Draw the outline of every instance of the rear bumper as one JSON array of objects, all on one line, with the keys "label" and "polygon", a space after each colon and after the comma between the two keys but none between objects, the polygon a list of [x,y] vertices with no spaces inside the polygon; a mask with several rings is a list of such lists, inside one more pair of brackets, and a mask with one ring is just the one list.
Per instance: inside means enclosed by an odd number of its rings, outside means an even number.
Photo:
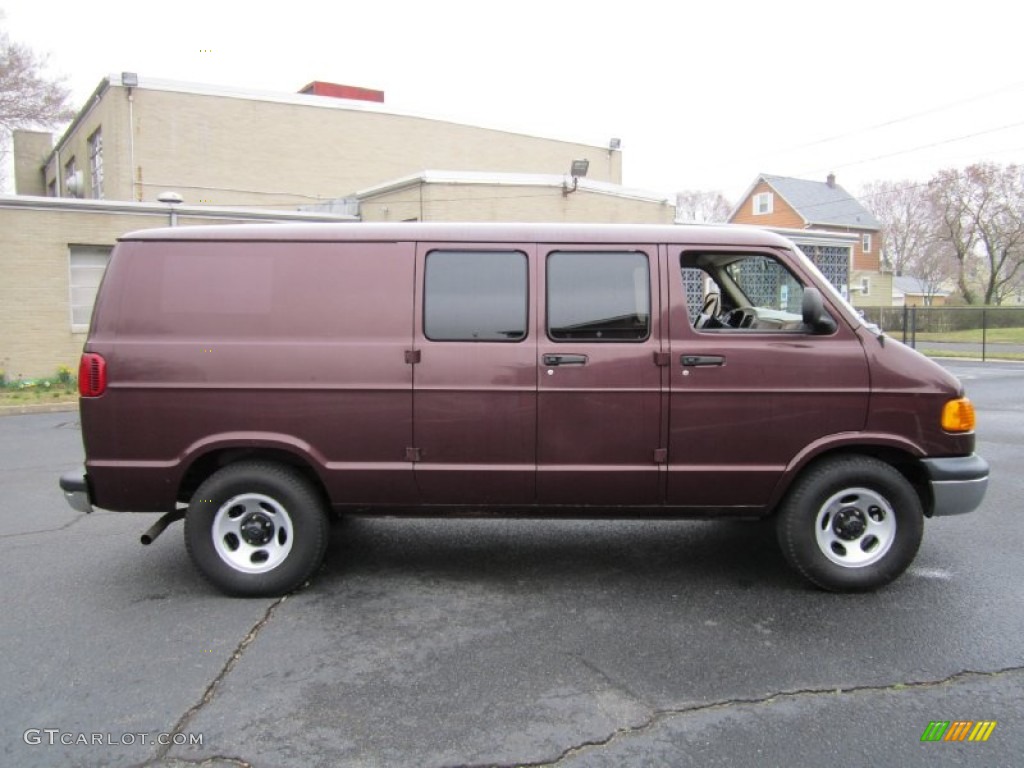
[{"label": "rear bumper", "polygon": [[88,481],[86,475],[80,472],[65,473],[60,477],[59,484],[69,506],[76,511],[86,513],[92,513],[93,509]]},{"label": "rear bumper", "polygon": [[922,461],[929,475],[934,502],[932,516],[941,516],[962,514],[974,511],[981,503],[987,490],[989,477],[989,467],[986,461],[976,454],[964,457],[928,459]]}]

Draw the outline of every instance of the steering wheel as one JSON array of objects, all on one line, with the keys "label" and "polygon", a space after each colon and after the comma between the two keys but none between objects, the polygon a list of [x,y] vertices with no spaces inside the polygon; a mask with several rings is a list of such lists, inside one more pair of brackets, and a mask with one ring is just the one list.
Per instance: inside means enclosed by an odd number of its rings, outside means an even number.
[{"label": "steering wheel", "polygon": [[756,319],[756,311],[750,307],[740,307],[729,311],[723,315],[720,319],[723,324],[732,328],[747,328],[752,327]]}]

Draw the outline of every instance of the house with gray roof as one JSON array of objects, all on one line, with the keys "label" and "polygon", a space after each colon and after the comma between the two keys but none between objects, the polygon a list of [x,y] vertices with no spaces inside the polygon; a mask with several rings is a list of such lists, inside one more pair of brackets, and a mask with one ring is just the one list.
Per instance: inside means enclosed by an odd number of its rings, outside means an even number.
[{"label": "house with gray roof", "polygon": [[761,173],[748,189],[730,215],[729,222],[792,230],[803,230],[856,236],[847,245],[817,246],[802,247],[836,286],[858,306],[890,305],[892,301],[892,274],[882,270],[881,247],[881,224],[856,198],[836,183],[835,174],[829,174],[825,181],[814,181]]}]

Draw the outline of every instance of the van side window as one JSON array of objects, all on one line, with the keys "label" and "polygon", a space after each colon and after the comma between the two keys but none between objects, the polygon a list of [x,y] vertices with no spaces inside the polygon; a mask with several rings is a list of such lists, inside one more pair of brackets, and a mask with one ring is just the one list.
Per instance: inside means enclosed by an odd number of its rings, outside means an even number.
[{"label": "van side window", "polygon": [[554,341],[642,341],[650,336],[651,303],[648,259],[645,254],[637,252],[551,252],[547,259],[547,333]]},{"label": "van side window", "polygon": [[780,261],[768,255],[735,253],[683,253],[681,259],[681,275],[686,293],[690,318],[697,330],[704,331],[740,330],[767,331],[804,331],[801,308],[804,286]]},{"label": "van side window", "polygon": [[432,251],[426,256],[424,310],[424,333],[428,339],[438,341],[519,341],[527,336],[527,259],[524,253],[517,251]]}]

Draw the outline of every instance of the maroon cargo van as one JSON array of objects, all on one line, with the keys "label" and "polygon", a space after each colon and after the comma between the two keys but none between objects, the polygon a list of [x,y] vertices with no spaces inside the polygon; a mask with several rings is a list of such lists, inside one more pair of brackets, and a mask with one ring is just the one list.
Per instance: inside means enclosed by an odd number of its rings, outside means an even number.
[{"label": "maroon cargo van", "polygon": [[988,464],[974,453],[974,411],[959,382],[941,367],[863,322],[805,255],[784,237],[745,227],[450,224],[216,225],[144,231],[120,238],[100,289],[79,372],[86,472],[62,476],[60,484],[73,508],[167,513],[142,538],[150,542],[173,520],[184,518],[186,546],[196,566],[220,589],[235,595],[277,595],[299,587],[325,557],[330,513],[563,517],[774,517],[783,554],[798,571],[820,587],[839,591],[877,588],[900,575],[916,556],[925,518],[973,511],[981,502],[988,484]]}]

